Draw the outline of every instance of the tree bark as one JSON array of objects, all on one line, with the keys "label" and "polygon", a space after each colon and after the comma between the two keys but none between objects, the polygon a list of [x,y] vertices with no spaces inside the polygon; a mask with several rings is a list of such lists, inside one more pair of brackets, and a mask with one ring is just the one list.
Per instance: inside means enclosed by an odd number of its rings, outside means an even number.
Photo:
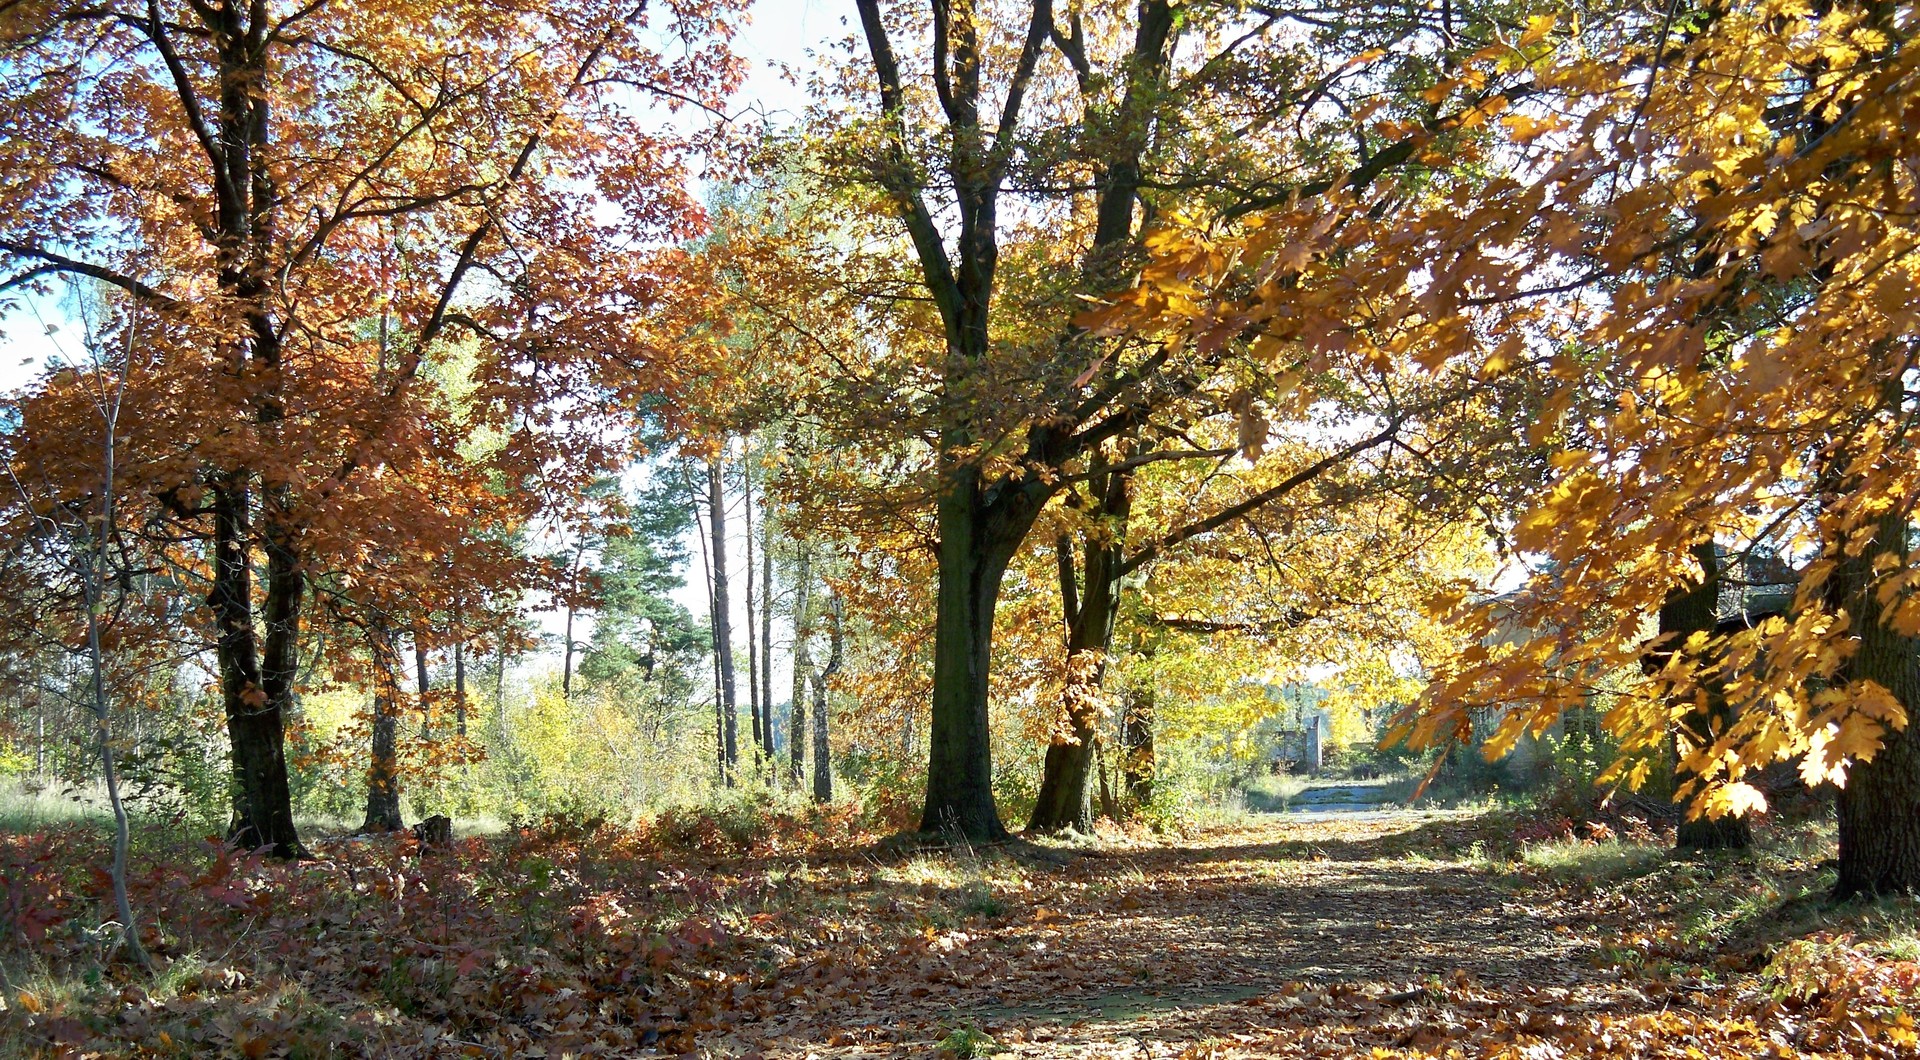
[{"label": "tree bark", "polygon": [[1064,536],[1056,543],[1067,632],[1067,659],[1060,720],[1044,755],[1042,777],[1028,831],[1052,832],[1070,828],[1084,832],[1092,829],[1093,817],[1088,781],[1093,766],[1100,720],[1106,712],[1102,688],[1118,612],[1120,571],[1129,509],[1128,476],[1124,473],[1099,474],[1100,460],[1096,455],[1095,467],[1099,489],[1090,527],[1083,533],[1084,585],[1076,588],[1072,542]]},{"label": "tree bark", "polygon": [[[1920,894],[1920,746],[1911,723],[1904,729],[1886,731],[1882,747],[1870,762],[1853,761],[1837,798],[1839,868],[1834,894],[1838,899]],[[1905,510],[1898,508],[1879,520],[1872,541],[1856,555],[1842,556],[1829,584],[1830,598],[1846,610],[1857,644],[1844,672],[1849,681],[1873,681],[1893,695],[1912,718],[1920,717],[1920,639],[1905,635],[1887,625],[1873,567],[1877,557],[1891,553],[1898,562],[1893,571],[1908,570],[1910,521]]]},{"label": "tree bark", "polygon": [[1121,768],[1124,800],[1135,811],[1151,802],[1155,775],[1155,733],[1156,683],[1149,664],[1147,673],[1128,682],[1125,693],[1122,723],[1122,734],[1124,755]]},{"label": "tree bark", "polygon": [[398,831],[404,827],[400,810],[397,746],[398,682],[399,655],[392,632],[376,625],[369,630],[369,645],[374,671],[374,694],[371,727],[371,754],[367,776],[366,816],[360,831],[372,833]]},{"label": "tree bark", "polygon": [[507,647],[504,635],[498,651],[494,693],[497,726],[503,740],[508,734],[508,719],[504,687],[504,682],[507,663]]},{"label": "tree bark", "polygon": [[927,789],[920,830],[956,834],[971,840],[996,841],[1007,837],[992,792],[991,726],[988,706],[993,627],[998,596],[1007,566],[1030,526],[1041,497],[1024,491],[983,504],[977,467],[962,465],[948,470],[949,485],[938,501],[939,565]]},{"label": "tree bark", "polygon": [[843,607],[837,596],[829,599],[829,655],[826,663],[813,678],[813,715],[812,736],[814,767],[812,791],[815,802],[826,803],[832,800],[832,775],[830,759],[829,719],[829,682],[841,666],[843,649]]},{"label": "tree bark", "polygon": [[[1062,727],[1058,726],[1043,758],[1042,777],[1028,831],[1091,830],[1093,816],[1088,787],[1099,721],[1105,712],[1102,688],[1117,615],[1128,506],[1128,470],[1100,473],[1103,456],[1097,448],[1091,456],[1096,509],[1083,536],[1085,585],[1076,602],[1064,591],[1073,579],[1070,543],[1062,542],[1063,603],[1069,611]],[[1154,125],[1143,102],[1160,91],[1170,60],[1170,45],[1177,31],[1172,5],[1164,0],[1141,0],[1127,72],[1127,86],[1120,110],[1126,121],[1100,175],[1093,240],[1081,268],[1091,287],[1108,286],[1124,249],[1135,240],[1135,215],[1141,177],[1141,164]]]},{"label": "tree bark", "polygon": [[[284,711],[291,688],[291,670],[282,670],[270,684],[264,671],[255,622],[250,539],[253,497],[247,475],[238,471],[223,477],[214,491],[214,571],[208,602],[217,620],[215,651],[231,748],[235,809],[227,840],[246,850],[267,849],[274,857],[295,858],[304,854],[292,816],[290,784],[284,750]],[[300,573],[269,552],[269,614],[282,616],[281,628],[268,633],[285,639],[288,614],[297,622]]]},{"label": "tree bark", "polygon": [[430,681],[427,652],[420,632],[416,631],[413,637],[417,690],[420,701],[421,723],[421,738],[423,741],[432,739],[431,716],[429,701]]},{"label": "tree bark", "polygon": [[466,700],[466,667],[464,630],[457,630],[454,646],[454,704],[456,735],[464,739],[467,735]]},{"label": "tree bark", "polygon": [[[1717,624],[1717,606],[1723,581],[1721,557],[1711,538],[1696,545],[1691,552],[1703,572],[1699,581],[1673,589],[1659,611],[1660,649],[1650,654],[1648,667],[1658,669],[1696,633],[1712,634]],[[1733,720],[1722,676],[1713,674],[1700,680],[1706,703],[1681,717],[1674,738],[1676,760],[1683,760],[1691,748],[1710,744]],[[1683,818],[1677,828],[1676,851],[1745,850],[1751,846],[1751,824],[1745,816]],[[1683,769],[1678,778],[1683,783],[1692,778]]]},{"label": "tree bark", "polygon": [[761,597],[760,620],[761,728],[769,761],[769,777],[777,777],[777,767],[773,758],[777,751],[773,714],[772,671],[772,627],[775,580],[772,552],[773,545],[771,525],[765,506],[765,493],[763,489],[761,528]]},{"label": "tree bark", "polygon": [[745,532],[745,599],[749,689],[749,705],[751,736],[756,752],[756,763],[767,753],[768,745],[763,728],[760,705],[762,684],[759,661],[759,644],[755,624],[755,550],[751,469],[751,448],[744,452],[741,468],[743,484],[743,528]]},{"label": "tree bark", "polygon": [[562,684],[563,702],[570,702],[571,694],[571,684],[573,671],[574,639],[573,632],[576,613],[575,609],[570,603],[566,610],[563,638],[563,663]]},{"label": "tree bark", "polygon": [[793,654],[793,673],[789,719],[790,780],[797,787],[803,785],[805,778],[807,689],[812,676],[809,642],[812,633],[811,598],[811,558],[808,543],[799,541],[793,605],[794,641]]},{"label": "tree bark", "polygon": [[719,702],[723,773],[728,786],[734,785],[738,757],[735,671],[731,642],[730,606],[726,560],[725,501],[723,485],[723,456],[717,456],[708,463],[708,479],[713,597],[713,622],[719,681]]}]

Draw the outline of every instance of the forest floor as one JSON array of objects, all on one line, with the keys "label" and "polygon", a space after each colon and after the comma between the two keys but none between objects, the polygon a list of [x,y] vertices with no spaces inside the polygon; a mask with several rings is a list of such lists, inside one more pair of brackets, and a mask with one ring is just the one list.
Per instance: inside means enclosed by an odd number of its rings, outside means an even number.
[{"label": "forest floor", "polygon": [[12,836],[0,929],[32,944],[34,960],[14,962],[0,1017],[0,1055],[473,1056],[953,1057],[1481,1057],[1916,1056],[1920,922],[1910,902],[1830,909],[1820,900],[1827,844],[1807,827],[1768,829],[1757,857],[1673,860],[1658,843],[1497,814],[1398,812],[1250,816],[1243,824],[1180,840],[1133,837],[935,849],[833,838],[834,821],[763,834],[745,854],[695,826],[672,855],[625,831],[496,836],[421,855],[408,840],[317,844],[317,859],[289,869],[207,851],[178,876],[158,861],[139,875],[163,972],[152,978],[103,956],[99,934],[59,921],[60,901],[82,902],[87,881],[31,902],[33,879],[56,879],[70,843],[45,848]]}]

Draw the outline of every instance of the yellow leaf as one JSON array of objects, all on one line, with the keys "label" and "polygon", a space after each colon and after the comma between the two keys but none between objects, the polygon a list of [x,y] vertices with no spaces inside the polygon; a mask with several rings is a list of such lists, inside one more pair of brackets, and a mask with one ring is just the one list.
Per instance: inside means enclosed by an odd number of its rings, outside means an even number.
[{"label": "yellow leaf", "polygon": [[1765,796],[1756,788],[1744,782],[1733,782],[1714,788],[1701,799],[1697,807],[1701,816],[1716,818],[1727,816],[1743,816],[1752,812],[1764,812],[1768,805]]}]

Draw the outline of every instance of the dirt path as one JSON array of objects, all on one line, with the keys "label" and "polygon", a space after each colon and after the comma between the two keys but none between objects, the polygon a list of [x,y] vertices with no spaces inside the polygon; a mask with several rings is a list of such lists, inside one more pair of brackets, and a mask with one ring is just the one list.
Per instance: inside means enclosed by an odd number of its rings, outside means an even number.
[{"label": "dirt path", "polygon": [[1592,960],[1600,942],[1555,908],[1532,905],[1528,893],[1475,865],[1464,849],[1445,857],[1458,818],[1400,811],[1341,819],[1276,817],[1259,829],[1195,846],[1085,855],[1035,871],[1027,884],[1038,896],[986,922],[926,931],[893,953],[799,955],[776,979],[787,984],[784,1010],[738,1030],[731,1044],[747,1055],[842,1057],[930,1055],[941,1042],[977,1029],[1013,1056],[1178,1056],[1255,1041],[1307,1014],[1334,1018],[1335,1024],[1302,1031],[1297,1046],[1339,1056],[1353,1005],[1382,1020],[1408,1019],[1407,1040],[1416,1041],[1430,1016],[1421,1003],[1461,989],[1527,996],[1590,995],[1585,1003],[1616,1004],[1619,989]]}]

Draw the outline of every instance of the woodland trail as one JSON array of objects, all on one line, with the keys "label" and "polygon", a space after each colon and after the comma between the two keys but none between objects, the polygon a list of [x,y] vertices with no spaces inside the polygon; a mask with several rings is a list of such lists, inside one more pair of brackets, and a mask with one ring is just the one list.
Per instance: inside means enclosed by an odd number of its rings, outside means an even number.
[{"label": "woodland trail", "polygon": [[[1650,833],[1642,845],[1573,835],[1529,816],[1377,810],[1255,816],[1237,827],[1173,841],[1105,834],[1096,842],[1016,841],[990,848],[923,848],[914,836],[826,835],[831,819],[765,833],[747,850],[710,830],[668,849],[635,831],[517,832],[422,853],[410,838],[320,845],[317,858],[293,866],[232,856],[214,843],[203,860],[141,869],[142,903],[171,928],[168,979],[103,984],[37,979],[0,1008],[0,1056],[236,1056],[809,1058],[1327,1058],[1497,1060],[1920,1056],[1920,961],[1863,957],[1844,944],[1885,907],[1817,934],[1807,922],[1829,845],[1762,830],[1771,845],[1760,858],[1673,859]],[[59,889],[68,864],[83,872],[90,832],[0,843],[15,878],[36,883],[41,924],[77,923],[94,899]],[[43,949],[78,935],[47,927]]]},{"label": "woodland trail", "polygon": [[[984,923],[923,930],[915,943],[890,954],[825,950],[791,961],[776,978],[789,994],[767,1018],[735,1026],[727,1044],[738,1055],[856,1058],[935,1055],[978,1032],[1011,1057],[1412,1056],[1452,1054],[1558,1056],[1582,1049],[1578,1028],[1665,1017],[1680,987],[1630,980],[1597,959],[1615,929],[1556,892],[1492,872],[1469,854],[1473,828],[1466,818],[1401,811],[1336,820],[1275,815],[1252,828],[1188,845],[1083,853],[1028,872],[1030,895]],[[1769,1043],[1755,1038],[1740,1055],[1770,1055]],[[880,889],[874,901],[899,905]]]}]

